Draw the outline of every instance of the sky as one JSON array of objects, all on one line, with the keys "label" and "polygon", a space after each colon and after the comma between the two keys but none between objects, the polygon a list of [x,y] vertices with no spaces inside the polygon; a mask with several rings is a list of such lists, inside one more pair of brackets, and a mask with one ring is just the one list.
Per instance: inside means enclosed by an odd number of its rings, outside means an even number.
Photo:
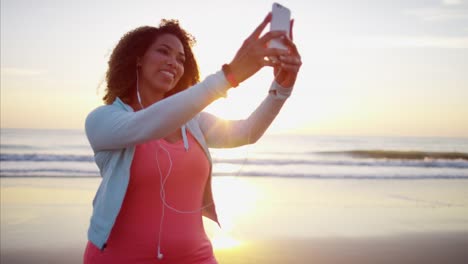
[{"label": "sky", "polygon": [[[373,135],[408,136],[468,137],[468,0],[292,0],[279,2],[290,8],[295,21],[294,38],[302,57],[303,64],[292,95],[270,129],[270,133],[302,133],[316,135]],[[1,0],[1,128],[14,128],[83,129],[86,116],[90,111],[101,104],[105,86],[104,78],[110,53],[123,34],[141,25],[158,25],[162,18],[175,18],[198,40],[194,50],[199,63],[202,78],[219,70],[221,65],[230,61],[244,40],[262,20],[271,8],[272,1],[258,0],[220,1],[141,0],[131,1]],[[247,117],[266,95],[273,76],[271,68],[266,68],[230,92],[228,98],[218,100],[205,110],[226,119]]]}]

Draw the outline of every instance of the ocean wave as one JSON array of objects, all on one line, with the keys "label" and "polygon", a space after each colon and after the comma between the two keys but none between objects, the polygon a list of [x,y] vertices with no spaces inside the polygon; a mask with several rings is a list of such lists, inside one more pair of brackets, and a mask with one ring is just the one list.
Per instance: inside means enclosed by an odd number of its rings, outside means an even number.
[{"label": "ocean wave", "polygon": [[[312,156],[309,158],[291,158],[291,156],[285,156],[270,159],[266,158],[252,158],[248,157],[231,159],[227,158],[212,158],[215,164],[220,163],[238,165],[267,166],[287,166],[292,165],[315,166],[347,166],[378,167],[405,167],[428,168],[448,168],[463,169],[468,168],[468,160],[460,159],[434,159],[430,158],[422,159],[401,159],[379,158],[341,158],[337,157],[333,158],[319,158]],[[50,154],[0,154],[0,161],[5,162],[64,162],[93,163],[95,158],[91,155]],[[348,152],[334,152],[332,153],[349,153]]]},{"label": "ocean wave", "polygon": [[35,146],[27,145],[11,144],[1,144],[0,147],[2,149],[33,149],[40,149],[39,147]]},{"label": "ocean wave", "polygon": [[468,153],[458,152],[441,152],[419,151],[408,151],[386,150],[351,150],[347,151],[334,151],[312,152],[316,154],[335,155],[345,155],[357,158],[389,159],[410,160],[433,160],[437,159],[448,160],[463,160],[468,161]]},{"label": "ocean wave", "polygon": [[213,158],[214,163],[221,163],[239,165],[253,165],[276,166],[301,165],[310,166],[353,166],[376,167],[406,167],[429,168],[452,168],[461,169],[468,168],[468,161],[462,160],[433,160],[429,159],[421,160],[403,160],[381,159],[321,159],[310,160],[308,159],[263,159],[253,158],[235,159]]},{"label": "ocean wave", "polygon": [[94,157],[91,155],[70,155],[48,154],[0,154],[0,161],[8,161],[21,162],[25,161],[40,162],[94,162]]},{"label": "ocean wave", "polygon": [[37,145],[15,144],[2,144],[1,143],[0,148],[4,150],[51,150],[60,149],[71,149],[69,150],[76,149],[81,149],[79,150],[87,149],[91,150],[91,147],[88,145],[75,144],[65,145],[49,145],[45,146]]},{"label": "ocean wave", "polygon": [[[333,180],[333,179],[346,180],[432,180],[455,180],[459,179],[464,180],[468,180],[468,175],[456,174],[431,174],[423,175],[401,174],[368,175],[364,174],[317,173],[302,173],[280,172],[239,171],[238,173],[226,172],[219,172],[213,171],[213,177],[237,176],[246,177],[262,177],[285,178],[295,178]],[[92,170],[57,169],[11,169],[7,170],[0,170],[0,178],[96,178],[100,177],[99,172]]]},{"label": "ocean wave", "polygon": [[69,168],[71,169],[51,168],[39,168],[25,169],[21,168],[17,169],[0,169],[0,177],[16,177],[20,178],[27,177],[63,177],[68,178],[68,177],[72,178],[79,177],[99,177],[99,170],[91,170],[77,169]]},{"label": "ocean wave", "polygon": [[87,173],[94,174],[99,172],[96,170],[92,170],[74,169],[70,169],[50,168],[35,168],[33,169],[1,169],[0,172],[5,173],[13,173],[11,172],[18,173],[22,173],[41,172],[58,172],[77,173]]},{"label": "ocean wave", "polygon": [[[451,180],[458,179],[468,179],[468,175],[402,175],[376,175],[338,174],[330,174],[308,173],[292,173],[256,172],[252,172],[246,171],[244,172],[238,172],[235,176],[262,177],[268,177],[291,178],[296,178],[319,179],[330,179],[353,180],[407,180],[442,179],[447,179]],[[213,175],[218,177],[227,176],[233,176],[233,173],[218,172],[214,172]]]}]

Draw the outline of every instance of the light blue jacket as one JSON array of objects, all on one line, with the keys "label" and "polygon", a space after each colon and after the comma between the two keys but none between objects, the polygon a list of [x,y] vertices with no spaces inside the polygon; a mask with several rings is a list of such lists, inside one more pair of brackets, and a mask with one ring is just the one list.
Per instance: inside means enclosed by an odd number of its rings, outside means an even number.
[{"label": "light blue jacket", "polygon": [[211,174],[212,162],[208,147],[221,148],[235,147],[256,142],[260,138],[276,116],[293,88],[284,88],[275,82],[271,86],[268,96],[246,120],[227,121],[201,111],[214,100],[225,95],[230,86],[221,70],[220,71],[215,74],[209,76],[203,81],[184,91],[160,101],[142,110],[136,112],[128,105],[117,98],[113,104],[100,106],[91,112],[86,119],[85,128],[88,139],[94,152],[95,161],[100,171],[102,180],[93,201],[93,211],[88,232],[88,239],[100,249],[104,248],[119,212],[129,183],[130,171],[136,145],[150,140],[162,138],[181,127],[185,148],[189,148],[185,130],[188,129],[202,147],[210,163],[210,175],[204,190],[203,205],[210,205],[203,210],[203,215],[211,219],[219,224],[213,199],[211,184]]}]

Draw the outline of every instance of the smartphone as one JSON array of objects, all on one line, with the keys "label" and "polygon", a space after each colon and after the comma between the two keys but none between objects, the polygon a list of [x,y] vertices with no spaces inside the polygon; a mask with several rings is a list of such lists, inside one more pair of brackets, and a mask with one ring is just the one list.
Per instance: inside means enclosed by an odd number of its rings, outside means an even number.
[{"label": "smartphone", "polygon": [[[288,36],[290,36],[290,24],[291,14],[290,10],[286,7],[278,3],[273,3],[272,10],[272,19],[270,23],[270,31],[286,31]],[[287,49],[287,47],[278,39],[274,39],[269,42],[269,43],[268,47],[273,48]]]}]

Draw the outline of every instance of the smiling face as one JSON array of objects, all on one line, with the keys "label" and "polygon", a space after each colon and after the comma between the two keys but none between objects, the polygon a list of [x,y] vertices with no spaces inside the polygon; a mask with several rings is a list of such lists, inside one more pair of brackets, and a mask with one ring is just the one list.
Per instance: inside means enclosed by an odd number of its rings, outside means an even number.
[{"label": "smiling face", "polygon": [[163,34],[156,39],[146,51],[142,58],[138,61],[140,78],[140,92],[142,97],[146,97],[146,100],[162,96],[174,88],[184,73],[184,68],[185,56],[183,44],[175,35],[169,34]]}]

